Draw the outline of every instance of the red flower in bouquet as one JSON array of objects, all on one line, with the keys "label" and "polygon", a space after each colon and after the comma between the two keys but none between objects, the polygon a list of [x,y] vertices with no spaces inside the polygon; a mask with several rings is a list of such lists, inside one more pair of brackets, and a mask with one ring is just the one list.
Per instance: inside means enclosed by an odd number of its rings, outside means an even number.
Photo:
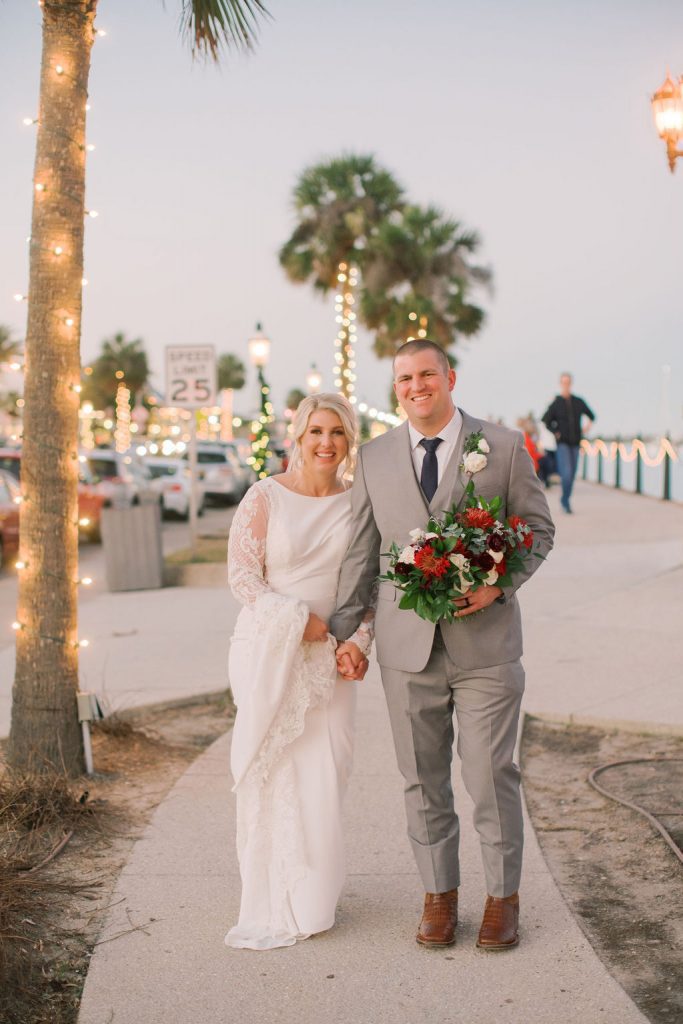
[{"label": "red flower in bouquet", "polygon": [[427,544],[415,551],[414,563],[422,572],[427,577],[431,576],[441,578],[447,573],[450,567],[450,562],[448,557],[441,556],[435,553],[431,545]]},{"label": "red flower in bouquet", "polygon": [[533,534],[525,520],[516,515],[508,517],[508,524],[517,533],[523,533],[521,540],[521,542],[525,548],[530,549],[533,543]]},{"label": "red flower in bouquet", "polygon": [[468,526],[484,530],[490,530],[495,524],[496,520],[489,512],[482,508],[476,507],[471,507],[466,509],[462,516],[463,523]]}]

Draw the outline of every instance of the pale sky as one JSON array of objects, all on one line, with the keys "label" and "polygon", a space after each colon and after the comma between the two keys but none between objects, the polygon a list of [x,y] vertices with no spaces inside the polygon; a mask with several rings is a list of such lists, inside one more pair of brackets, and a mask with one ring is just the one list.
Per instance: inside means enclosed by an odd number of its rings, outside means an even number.
[{"label": "pale sky", "polygon": [[[277,408],[315,360],[332,388],[334,299],[321,300],[309,286],[289,284],[278,264],[277,251],[292,229],[291,191],[305,166],[346,152],[373,152],[417,202],[436,204],[482,235],[481,260],[494,268],[495,294],[484,298],[489,316],[481,335],[458,346],[457,402],[473,414],[501,416],[512,426],[520,413],[544,411],[563,369],[574,372],[576,390],[597,412],[602,432],[683,431],[683,355],[681,313],[683,254],[683,164],[672,177],[652,122],[649,98],[667,73],[683,74],[683,5],[677,0],[487,0],[422,0],[270,1],[272,15],[252,56],[228,56],[220,69],[193,62],[177,31],[180,0],[101,0],[98,25],[109,33],[93,47],[88,134],[97,150],[89,157],[87,203],[101,215],[87,225],[83,360],[95,358],[103,338],[119,330],[144,339],[158,387],[163,388],[163,346],[182,343],[209,344],[247,359],[246,341],[260,319],[273,343],[267,372]],[[20,122],[37,111],[41,14],[34,0],[0,2],[0,138],[1,170],[0,322],[24,334],[26,309],[11,297],[26,290],[35,131]],[[391,363],[376,360],[361,329],[358,348],[358,396],[386,409]],[[254,403],[254,376],[237,410]],[[664,379],[669,379],[669,424],[665,424]]]}]

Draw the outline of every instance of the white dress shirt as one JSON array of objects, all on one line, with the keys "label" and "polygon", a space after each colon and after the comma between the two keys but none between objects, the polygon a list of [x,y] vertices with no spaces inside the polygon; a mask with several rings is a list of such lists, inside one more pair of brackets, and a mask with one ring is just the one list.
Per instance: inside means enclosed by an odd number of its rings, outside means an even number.
[{"label": "white dress shirt", "polygon": [[[446,466],[452,455],[457,443],[462,426],[462,416],[458,408],[454,406],[454,414],[445,426],[435,435],[441,438],[442,442],[436,450],[438,469],[438,483],[440,483]],[[419,432],[413,425],[409,423],[409,434],[413,464],[418,482],[420,481],[425,450],[420,443],[423,438],[427,436]]]}]

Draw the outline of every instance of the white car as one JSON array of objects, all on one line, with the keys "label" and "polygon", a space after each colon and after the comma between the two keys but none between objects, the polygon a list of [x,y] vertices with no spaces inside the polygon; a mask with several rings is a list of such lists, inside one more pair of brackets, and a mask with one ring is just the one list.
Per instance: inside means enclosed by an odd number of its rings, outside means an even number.
[{"label": "white car", "polygon": [[248,486],[238,459],[234,452],[221,444],[201,443],[197,445],[197,460],[200,478],[205,496],[212,504],[233,504],[240,500]]},{"label": "white car", "polygon": [[79,458],[87,466],[93,487],[96,493],[102,496],[107,507],[126,507],[158,500],[156,493],[150,486],[151,478],[144,464],[137,455],[119,453],[111,449],[94,449],[83,453]]},{"label": "white car", "polygon": [[[151,486],[160,496],[163,516],[174,515],[184,520],[188,520],[190,513],[191,475],[187,462],[182,459],[169,457],[145,456],[144,463],[152,477]],[[204,493],[202,485],[198,480],[198,516],[204,513]]]}]

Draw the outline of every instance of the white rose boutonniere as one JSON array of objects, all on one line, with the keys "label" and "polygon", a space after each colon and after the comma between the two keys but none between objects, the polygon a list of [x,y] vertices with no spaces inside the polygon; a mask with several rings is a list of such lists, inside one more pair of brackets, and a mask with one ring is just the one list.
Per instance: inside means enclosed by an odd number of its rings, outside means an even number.
[{"label": "white rose boutonniere", "polygon": [[468,453],[464,456],[463,467],[468,474],[473,474],[483,469],[487,464],[487,459],[485,454],[477,452],[471,452],[473,453]]},{"label": "white rose boutonniere", "polygon": [[470,476],[484,469],[488,461],[487,456],[490,452],[490,446],[480,431],[469,434],[466,438],[464,444],[464,451],[462,467]]}]

